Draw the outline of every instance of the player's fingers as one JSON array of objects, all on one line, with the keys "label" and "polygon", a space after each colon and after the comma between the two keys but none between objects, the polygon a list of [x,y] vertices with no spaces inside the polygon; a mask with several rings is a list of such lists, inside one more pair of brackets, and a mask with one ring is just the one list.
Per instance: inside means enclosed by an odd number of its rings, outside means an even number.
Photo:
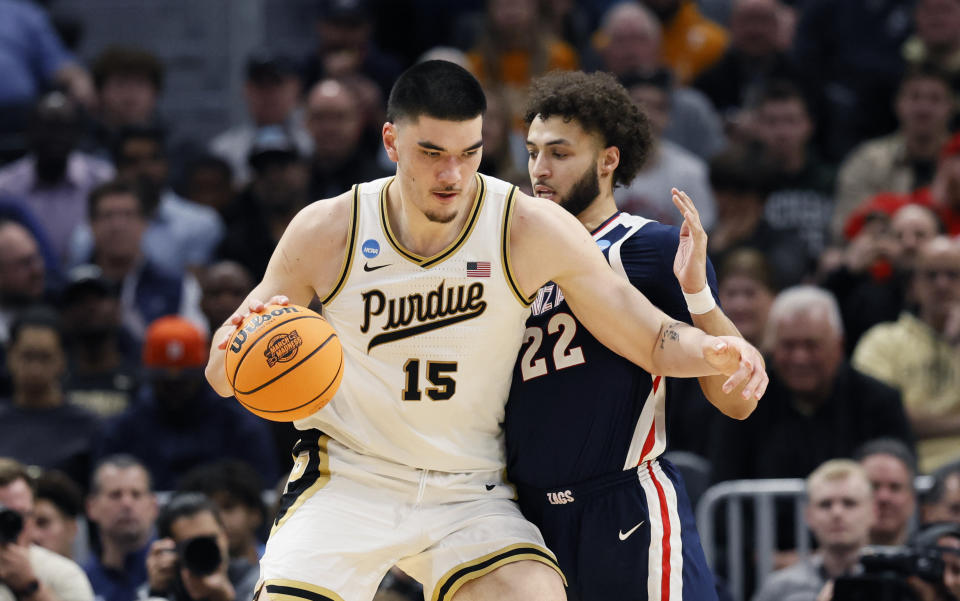
[{"label": "player's fingers", "polygon": [[256,313],[260,313],[264,310],[265,304],[261,301],[256,299],[252,299],[249,304],[249,311]]},{"label": "player's fingers", "polygon": [[726,381],[723,386],[723,390],[725,393],[729,393],[736,389],[749,380],[752,372],[752,366],[750,362],[741,360],[738,368]]},{"label": "player's fingers", "polygon": [[274,295],[268,302],[268,304],[273,305],[289,305],[289,298],[284,295]]}]

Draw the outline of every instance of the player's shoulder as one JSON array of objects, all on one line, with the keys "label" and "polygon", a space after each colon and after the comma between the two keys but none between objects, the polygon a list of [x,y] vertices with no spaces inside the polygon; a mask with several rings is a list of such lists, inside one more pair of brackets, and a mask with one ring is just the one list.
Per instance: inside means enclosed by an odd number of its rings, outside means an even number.
[{"label": "player's shoulder", "polygon": [[297,233],[310,234],[328,233],[347,228],[353,217],[354,207],[354,197],[357,191],[357,186],[334,197],[314,201],[299,211],[291,222],[290,229]]},{"label": "player's shoulder", "polygon": [[679,243],[679,228],[675,226],[637,216],[624,213],[621,217],[621,222],[626,226],[636,226],[635,230],[624,240],[623,247],[628,250],[648,250],[660,252],[666,250],[674,251]]}]

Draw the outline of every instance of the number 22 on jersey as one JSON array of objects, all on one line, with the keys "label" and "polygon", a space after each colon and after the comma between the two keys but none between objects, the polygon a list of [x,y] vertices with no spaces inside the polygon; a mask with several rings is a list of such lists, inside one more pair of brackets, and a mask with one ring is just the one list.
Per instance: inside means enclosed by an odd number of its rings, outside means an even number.
[{"label": "number 22 on jersey", "polygon": [[[570,345],[577,331],[578,324],[570,313],[557,313],[551,317],[547,324],[547,333],[551,335],[561,332],[553,347],[552,354],[552,359],[555,370],[560,370],[585,363],[582,349],[578,346],[570,348]],[[523,382],[548,374],[547,357],[537,357],[544,340],[544,333],[543,328],[536,326],[526,328],[524,335],[524,344],[529,344],[521,358],[521,373]]]}]

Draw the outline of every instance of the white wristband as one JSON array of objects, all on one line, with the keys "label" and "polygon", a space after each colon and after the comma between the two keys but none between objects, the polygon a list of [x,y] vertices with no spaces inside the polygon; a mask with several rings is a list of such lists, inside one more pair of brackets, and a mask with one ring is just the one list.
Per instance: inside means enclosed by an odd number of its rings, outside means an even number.
[{"label": "white wristband", "polygon": [[707,313],[715,308],[717,305],[709,285],[705,285],[703,289],[693,294],[683,293],[687,306],[688,310],[691,315],[698,315]]}]

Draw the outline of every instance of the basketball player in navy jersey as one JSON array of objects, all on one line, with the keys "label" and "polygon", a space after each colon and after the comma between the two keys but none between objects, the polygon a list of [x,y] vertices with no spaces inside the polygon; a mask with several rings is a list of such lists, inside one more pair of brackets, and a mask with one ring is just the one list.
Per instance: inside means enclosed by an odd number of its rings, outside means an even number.
[{"label": "basketball player in navy jersey", "polygon": [[[550,283],[540,289],[532,307],[506,410],[508,477],[517,485],[522,513],[539,527],[568,579],[570,598],[582,601],[659,601],[716,599],[715,585],[696,532],[691,507],[676,467],[658,457],[665,449],[665,403],[672,387],[660,374],[649,372],[605,347],[575,318],[558,286]],[[642,165],[651,142],[647,119],[622,86],[609,74],[569,72],[546,75],[533,83],[525,111],[528,129],[529,172],[536,196],[553,200],[580,220],[615,271],[674,319],[691,322],[712,335],[740,335],[716,304],[716,279],[706,257],[707,238],[691,198],[675,189],[672,200],[685,218],[680,229],[617,211],[612,187],[630,182]],[[720,411],[739,420],[748,416],[756,406],[756,398],[745,398],[738,389],[724,386],[724,378],[700,377],[703,392]]]},{"label": "basketball player in navy jersey", "polygon": [[733,336],[713,337],[668,317],[610,269],[593,240],[567,212],[546,200],[526,196],[508,183],[478,174],[484,94],[474,76],[446,61],[427,61],[410,68],[398,79],[390,95],[382,139],[388,156],[397,163],[396,176],[359,184],[339,196],[315,202],[299,212],[284,232],[263,279],[215,336],[205,375],[223,397],[233,394],[223,368],[227,340],[248,313],[264,311],[263,300],[307,305],[316,294],[344,349],[344,378],[329,405],[295,424],[302,434],[294,452],[296,458],[261,564],[258,600],[290,599],[321,601],[367,601],[391,565],[396,565],[423,584],[425,597],[434,601],[556,601],[565,596],[559,569],[538,530],[523,518],[501,476],[505,466],[500,425],[530,303],[545,282],[557,282],[583,322],[604,342],[639,364],[668,375],[687,377],[723,373],[748,396],[762,396],[768,380],[757,349]]}]

